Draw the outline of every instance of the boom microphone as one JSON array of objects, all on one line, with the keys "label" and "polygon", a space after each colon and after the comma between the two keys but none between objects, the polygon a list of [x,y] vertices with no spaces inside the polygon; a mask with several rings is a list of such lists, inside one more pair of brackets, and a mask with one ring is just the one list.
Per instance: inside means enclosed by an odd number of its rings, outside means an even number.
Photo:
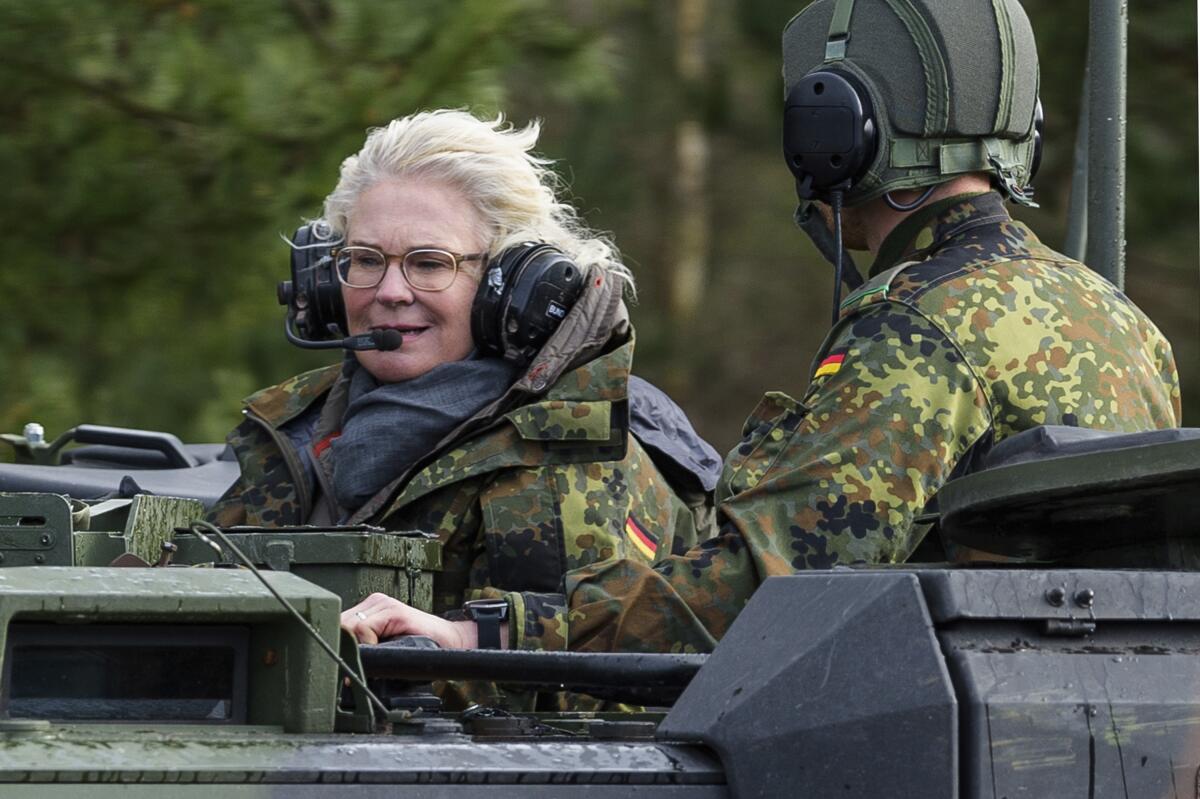
[{"label": "boom microphone", "polygon": [[378,350],[385,351],[391,351],[401,348],[403,341],[403,334],[394,329],[379,329],[366,333],[333,340],[310,340],[301,338],[293,332],[285,319],[285,334],[289,342],[297,346],[308,349],[329,349],[340,348],[356,351]]}]

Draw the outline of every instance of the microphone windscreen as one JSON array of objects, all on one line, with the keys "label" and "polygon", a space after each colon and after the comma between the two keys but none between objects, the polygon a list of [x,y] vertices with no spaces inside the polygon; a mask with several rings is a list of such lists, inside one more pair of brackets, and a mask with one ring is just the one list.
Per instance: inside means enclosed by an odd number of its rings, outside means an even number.
[{"label": "microphone windscreen", "polygon": [[393,329],[378,329],[371,332],[371,337],[377,349],[383,351],[389,351],[399,349],[403,342],[403,336],[400,331]]}]

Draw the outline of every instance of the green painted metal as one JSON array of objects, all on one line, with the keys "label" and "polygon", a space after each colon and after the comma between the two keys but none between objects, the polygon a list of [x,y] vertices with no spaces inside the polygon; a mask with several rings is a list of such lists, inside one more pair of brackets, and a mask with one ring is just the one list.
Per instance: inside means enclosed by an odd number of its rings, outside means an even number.
[{"label": "green painted metal", "polygon": [[126,544],[126,552],[153,564],[162,552],[162,545],[171,539],[175,528],[187,526],[191,521],[203,518],[205,511],[203,504],[199,500],[173,497],[138,495],[132,499],[127,523],[123,533]]},{"label": "green painted metal", "polygon": [[175,529],[203,516],[203,504],[193,499],[160,496],[138,495],[131,499],[114,499],[91,504],[54,494],[0,493],[0,566],[55,565],[105,566],[126,553],[151,564],[159,558],[163,543],[170,540]]},{"label": "green painted metal", "polygon": [[[204,514],[202,504],[193,499],[140,495],[133,498],[87,503],[53,494],[0,494],[0,566],[62,565],[108,566],[121,556],[131,555],[145,563],[157,562],[167,541],[179,547],[172,561],[179,565],[198,566],[233,562],[229,553],[219,554],[193,534],[180,531]],[[433,574],[442,568],[441,542],[433,535],[420,532],[386,531],[375,528],[240,528],[229,535],[260,569],[294,573],[336,594],[345,608],[376,592],[386,593],[424,611],[433,609]]]},{"label": "green painted metal", "polygon": [[70,502],[64,497],[51,494],[0,494],[0,566],[68,565],[74,565],[72,534],[72,512]]},{"label": "green painted metal", "polygon": [[[424,533],[354,529],[314,528],[299,529],[239,528],[226,532],[232,541],[259,567],[276,571],[289,571],[339,595],[345,608],[375,592],[385,593],[423,610],[432,610],[433,572],[441,570],[441,542],[435,537]],[[173,540],[179,548],[173,562],[181,564],[207,564],[216,560],[216,552],[191,533],[178,533]]]},{"label": "green painted metal", "polygon": [[[334,709],[337,686],[337,666],[249,571],[228,569],[61,567],[19,567],[0,570],[0,652],[4,651],[11,622],[140,624],[195,625],[243,625],[249,629],[247,689],[249,723],[297,733],[331,732],[334,727]],[[266,573],[267,580],[334,646],[338,643],[340,601],[334,595],[289,573]]]}]

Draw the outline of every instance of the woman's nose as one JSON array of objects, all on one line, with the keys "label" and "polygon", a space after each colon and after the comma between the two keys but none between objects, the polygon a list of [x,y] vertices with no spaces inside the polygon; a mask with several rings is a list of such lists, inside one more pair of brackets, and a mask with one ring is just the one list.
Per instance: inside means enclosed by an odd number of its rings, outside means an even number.
[{"label": "woman's nose", "polygon": [[398,261],[390,261],[381,282],[377,285],[375,299],[387,304],[400,304],[411,303],[414,297],[413,289],[409,284]]}]

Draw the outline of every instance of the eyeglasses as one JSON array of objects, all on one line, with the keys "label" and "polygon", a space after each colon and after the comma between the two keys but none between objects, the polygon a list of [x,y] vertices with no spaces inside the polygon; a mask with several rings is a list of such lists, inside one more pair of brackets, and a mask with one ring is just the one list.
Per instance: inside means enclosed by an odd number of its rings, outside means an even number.
[{"label": "eyeglasses", "polygon": [[401,272],[412,288],[424,291],[434,292],[446,290],[452,285],[463,262],[484,260],[486,253],[479,253],[463,255],[435,249],[416,249],[403,254],[386,254],[374,248],[362,246],[350,246],[332,250],[337,277],[343,285],[354,288],[373,288],[381,283],[392,259],[401,258]]}]

